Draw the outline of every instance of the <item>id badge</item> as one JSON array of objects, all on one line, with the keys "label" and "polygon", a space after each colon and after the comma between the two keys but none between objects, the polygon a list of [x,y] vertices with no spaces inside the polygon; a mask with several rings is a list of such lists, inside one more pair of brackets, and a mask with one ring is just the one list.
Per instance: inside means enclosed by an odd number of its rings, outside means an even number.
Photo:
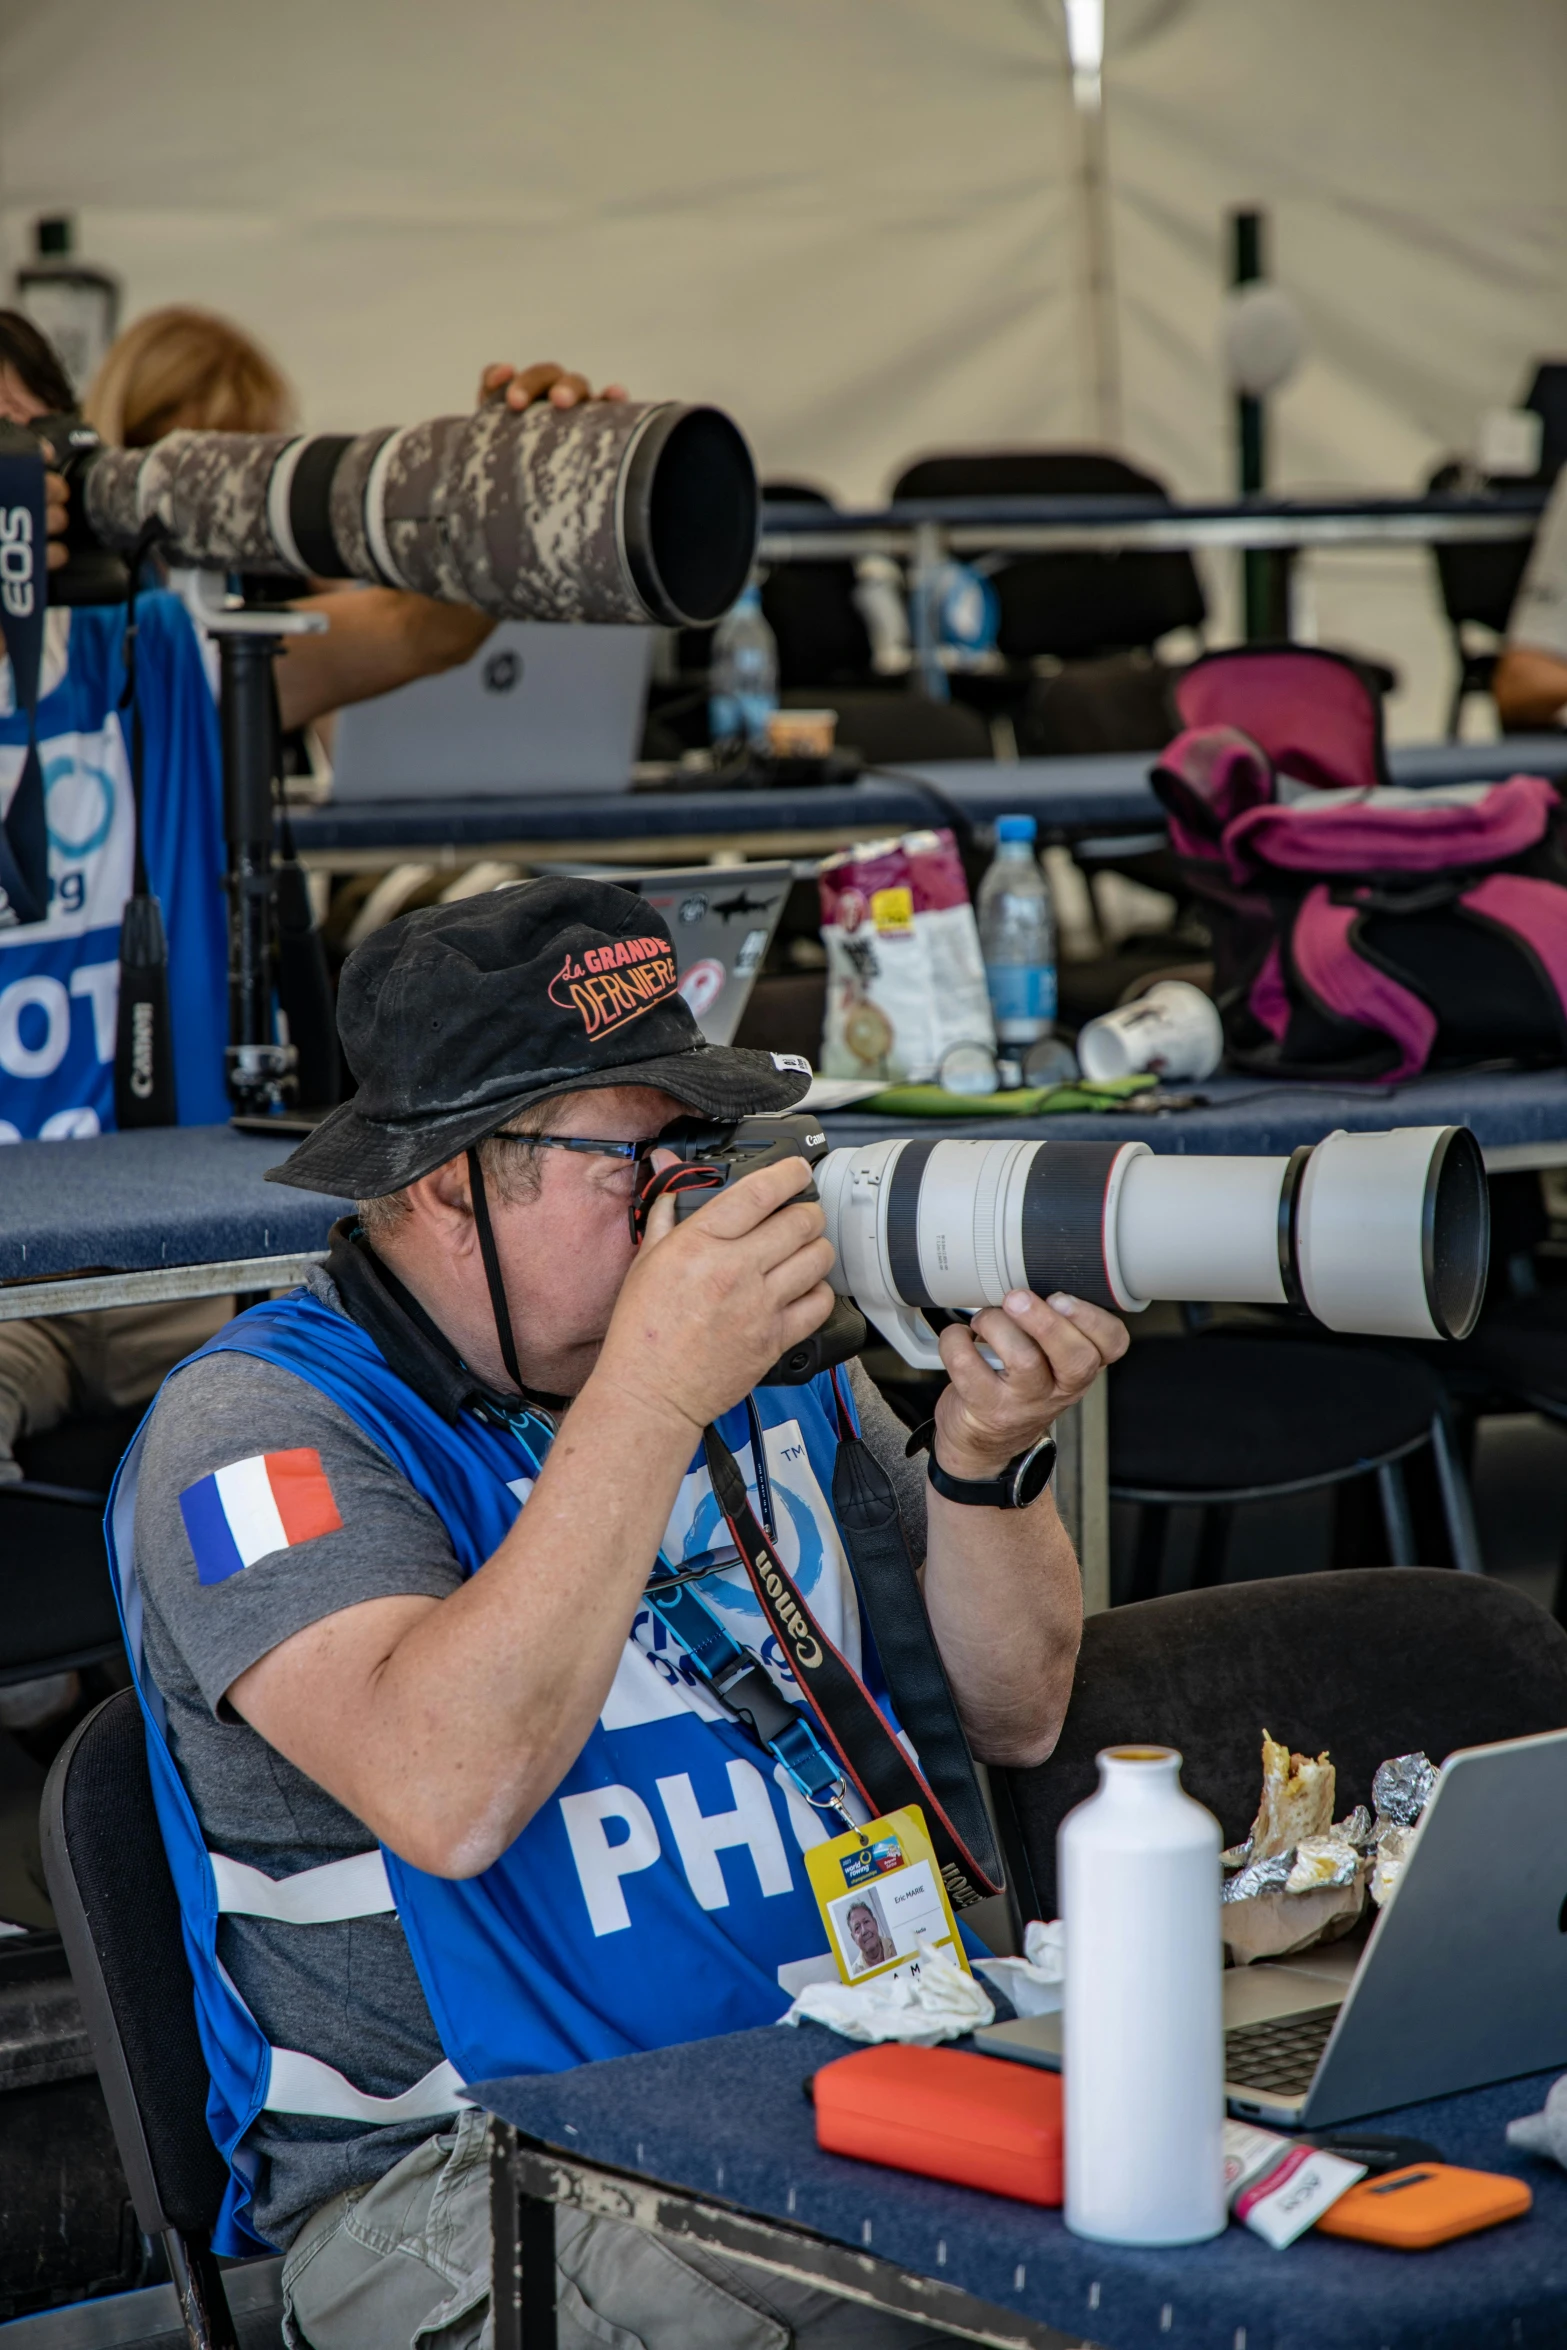
[{"label": "id badge", "polygon": [[895,1974],[919,1974],[922,1955],[935,1950],[965,1971],[970,1971],[920,1806],[905,1807],[805,1852],[805,1866],[842,1982],[851,1986]]}]

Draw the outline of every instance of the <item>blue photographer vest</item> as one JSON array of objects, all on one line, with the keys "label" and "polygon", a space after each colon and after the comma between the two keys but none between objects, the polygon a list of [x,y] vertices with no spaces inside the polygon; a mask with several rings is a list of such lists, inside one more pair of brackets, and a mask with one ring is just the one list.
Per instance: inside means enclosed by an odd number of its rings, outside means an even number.
[{"label": "blue photographer vest", "polygon": [[[70,610],[65,664],[39,699],[36,724],[47,820],[49,904],[44,922],[0,929],[0,1141],[83,1137],[113,1128],[120,925],[133,874],[134,823],[131,782],[122,717],[124,607],[120,605]],[[177,596],[159,590],[138,598],[138,688],[145,748],[144,836],[150,886],[162,903],[168,939],[178,1119],[185,1125],[226,1119],[227,928],[219,715],[196,630]],[[14,707],[8,665],[0,665],[0,807],[6,806],[21,774],[27,723]]]},{"label": "blue photographer vest", "polygon": [[[134,1514],[145,1422],[116,1479],[107,1525],[127,1645],[144,1714],[153,1787],[195,1983],[198,2026],[212,2079],[208,2122],[232,2172],[215,2249],[252,2251],[245,2135],[263,2109],[378,2124],[450,2117],[465,2083],[562,2067],[775,2021],[804,1982],[835,1975],[800,1855],[830,1833],[780,1769],[723,1713],[649,1608],[640,1610],[602,1713],[567,1775],[502,1857],[476,1878],[446,1881],[411,1867],[389,1851],[372,1851],[280,1880],[208,1850],[165,1737],[162,1701],[143,1664],[141,1603],[134,1567]],[[398,2098],[372,2098],[310,2053],[270,2045],[218,1960],[218,1920],[227,1911],[308,1925],[396,1908],[447,2060]],[[438,1514],[466,1574],[479,1571],[512,1526],[543,1463],[520,1438],[465,1413],[451,1426],[396,1376],[359,1326],[302,1292],[244,1313],[198,1354],[245,1352],[289,1370],[343,1409]],[[837,1438],[831,1384],[825,1379],[755,1393],[780,1556],[791,1577],[886,1712],[886,1696],[828,1503]],[[787,1695],[799,1697],[738,1563],[699,1586],[734,1637],[760,1654]],[[728,1542],[699,1450],[670,1521],[663,1554],[674,1566]],[[757,1502],[758,1481],[744,1405],[718,1425]]]}]

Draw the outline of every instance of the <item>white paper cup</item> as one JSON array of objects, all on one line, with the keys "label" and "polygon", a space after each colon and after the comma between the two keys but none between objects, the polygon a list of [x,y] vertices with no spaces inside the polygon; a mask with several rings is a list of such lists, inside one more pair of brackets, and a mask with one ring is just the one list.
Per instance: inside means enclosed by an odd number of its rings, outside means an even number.
[{"label": "white paper cup", "polygon": [[1101,1082],[1150,1071],[1166,1078],[1200,1080],[1213,1074],[1222,1062],[1224,1042],[1222,1025],[1216,1005],[1201,989],[1181,980],[1157,982],[1144,996],[1088,1023],[1078,1035],[1077,1054],[1083,1076]]}]

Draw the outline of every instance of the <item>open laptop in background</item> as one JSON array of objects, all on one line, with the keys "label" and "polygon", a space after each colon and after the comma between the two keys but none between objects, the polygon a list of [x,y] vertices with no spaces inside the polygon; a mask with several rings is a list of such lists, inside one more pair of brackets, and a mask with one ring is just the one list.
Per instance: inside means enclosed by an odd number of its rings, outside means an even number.
[{"label": "open laptop in background", "polygon": [[[1231,2113],[1291,2129],[1312,2129],[1567,2064],[1567,1731],[1457,1751],[1447,1759],[1417,1831],[1402,1877],[1357,1961],[1352,1944],[1320,1946],[1292,1958],[1225,1971],[1224,1986],[1226,2095]],[[1059,2012],[983,2029],[974,2044],[987,2053],[1060,2069],[1062,2019]]]},{"label": "open laptop in background", "polygon": [[[638,872],[605,865],[564,864],[541,867],[540,872],[572,873],[607,880],[647,898],[666,922],[674,943],[680,988],[709,1044],[731,1043],[782,914],[793,877],[793,862],[783,860],[732,867],[701,866]],[[274,1116],[238,1114],[229,1121],[236,1130],[284,1139],[309,1133],[327,1112],[291,1109]]]},{"label": "open laptop in background", "polygon": [[467,664],[343,709],[336,719],[332,804],[627,791],[638,751],[655,633],[647,627],[502,622]]},{"label": "open laptop in background", "polygon": [[673,939],[680,990],[710,1045],[731,1044],[780,921],[794,875],[793,862],[781,860],[737,865],[636,870],[600,863],[573,863],[539,868],[605,880],[645,898],[658,912]]}]

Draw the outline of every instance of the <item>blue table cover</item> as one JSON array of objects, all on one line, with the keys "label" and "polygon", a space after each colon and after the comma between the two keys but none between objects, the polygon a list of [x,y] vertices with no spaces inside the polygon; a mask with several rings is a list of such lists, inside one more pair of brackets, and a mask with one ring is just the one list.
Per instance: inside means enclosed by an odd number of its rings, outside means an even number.
[{"label": "blue table cover", "polygon": [[1058,2213],[820,2152],[802,2083],[820,2066],[850,2051],[843,2039],[810,2025],[766,2028],[544,2076],[479,2084],[481,2102],[529,2136],[588,2162],[612,2166],[800,2226],[1115,2350],[1523,2350],[1567,2341],[1567,2175],[1551,2163],[1513,2154],[1505,2145],[1505,2121],[1540,2108],[1550,2074],[1402,2110],[1361,2124],[1427,2140],[1455,2163],[1526,2177],[1536,2205],[1525,2219],[1417,2256],[1309,2235],[1281,2254],[1235,2225],[1205,2246],[1137,2251],[1088,2243],[1068,2234]]},{"label": "blue table cover", "polygon": [[[1077,832],[1163,826],[1163,811],[1148,782],[1151,754],[1135,753],[1005,762],[965,761],[901,766],[841,788],[599,794],[568,793],[488,798],[445,797],[433,788],[429,800],[349,803],[295,814],[292,827],[300,849],[314,853],[396,844],[410,848],[471,847],[520,838],[531,843],[646,840],[652,862],[660,839],[678,835],[810,832],[843,828],[893,831],[946,821],[950,809],[972,824],[987,825],[1002,813],[1032,813],[1042,825]],[[1511,737],[1497,743],[1396,746],[1388,754],[1393,781],[1406,785],[1496,780],[1521,771],[1567,774],[1567,734]]]},{"label": "blue table cover", "polygon": [[[98,1268],[140,1269],[323,1249],[329,1226],[350,1203],[266,1183],[262,1177],[293,1145],[215,1127],[156,1130],[49,1143],[21,1143],[0,1149],[0,1281]],[[1487,1149],[1521,1146],[1567,1153],[1567,1069],[1517,1074],[1489,1072],[1418,1080],[1393,1089],[1265,1086],[1243,1078],[1216,1078],[1199,1087],[1212,1106],[1178,1113],[928,1121],[877,1119],[851,1109],[822,1120],[834,1144],[859,1143],[909,1131],[977,1139],[1142,1139],[1156,1150],[1279,1155],[1341,1126],[1368,1131],[1395,1124],[1468,1123]]]},{"label": "blue table cover", "polygon": [[1469,1072],[1421,1078],[1393,1087],[1269,1083],[1256,1078],[1221,1075],[1197,1084],[1172,1084],[1171,1091],[1202,1096],[1209,1106],[1159,1113],[1123,1111],[1077,1115],[956,1117],[949,1120],[874,1117],[855,1107],[823,1115],[823,1124],[834,1144],[864,1143],[906,1132],[976,1139],[1142,1140],[1156,1151],[1279,1156],[1339,1128],[1374,1132],[1394,1126],[1467,1124],[1487,1150],[1567,1146],[1567,1068],[1527,1072]]},{"label": "blue table cover", "polygon": [[145,1269],[324,1249],[329,1227],[349,1203],[264,1182],[264,1171],[284,1159],[293,1141],[244,1136],[224,1127],[147,1130],[66,1141],[25,1142],[0,1148],[0,1280],[63,1274],[88,1268]]}]

